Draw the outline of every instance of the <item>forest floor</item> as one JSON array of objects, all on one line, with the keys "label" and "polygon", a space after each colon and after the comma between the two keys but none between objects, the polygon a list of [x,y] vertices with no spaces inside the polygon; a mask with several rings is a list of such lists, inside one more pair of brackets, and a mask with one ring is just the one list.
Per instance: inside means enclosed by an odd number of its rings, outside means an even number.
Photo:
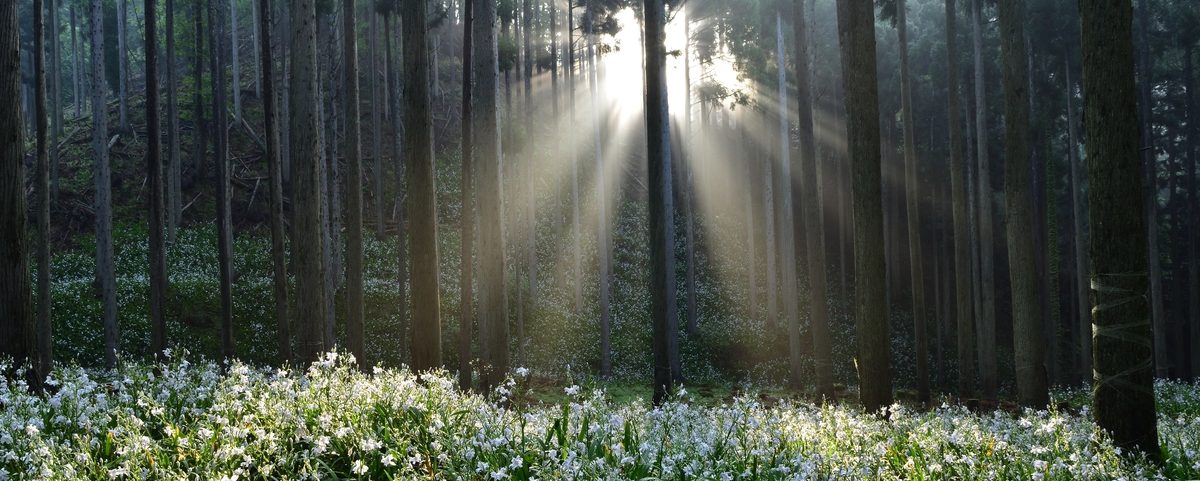
[{"label": "forest floor", "polygon": [[54,373],[48,394],[30,394],[22,383],[0,383],[0,479],[80,480],[85,479],[520,479],[608,479],[1035,480],[1120,480],[1191,479],[1200,474],[1200,386],[1170,382],[1157,383],[1164,460],[1159,464],[1116,448],[1091,421],[1087,408],[1059,409],[1060,402],[1084,407],[1087,394],[1081,390],[1055,392],[1055,405],[1047,410],[977,412],[952,403],[921,411],[897,403],[882,413],[864,413],[852,402],[821,405],[760,393],[701,388],[680,393],[658,409],[644,401],[645,391],[628,385],[564,386],[533,379],[524,371],[486,395],[459,391],[451,374],[414,375],[405,369],[376,368],[364,374],[349,357],[331,353],[304,372],[255,367],[237,362],[224,366],[176,352],[163,364],[126,363],[113,372],[62,366]]}]

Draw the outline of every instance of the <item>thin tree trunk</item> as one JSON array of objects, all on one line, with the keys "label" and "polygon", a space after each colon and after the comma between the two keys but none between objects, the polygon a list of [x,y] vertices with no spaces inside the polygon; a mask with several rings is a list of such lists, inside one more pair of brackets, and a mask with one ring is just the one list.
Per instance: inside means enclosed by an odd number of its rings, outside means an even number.
[{"label": "thin tree trunk", "polygon": [[274,68],[271,49],[271,25],[272,21],[271,0],[257,0],[261,33],[258,46],[260,52],[259,59],[262,63],[259,73],[264,77],[262,98],[266,144],[266,160],[268,164],[270,191],[270,209],[271,253],[273,269],[272,283],[279,361],[285,364],[292,360],[292,356],[288,304],[287,262],[285,256],[285,241],[283,205],[283,190],[279,141],[275,116]]},{"label": "thin tree trunk", "polygon": [[851,0],[838,0],[838,22],[845,89],[850,165],[853,178],[855,285],[855,314],[858,342],[858,362],[860,399],[867,412],[876,412],[892,403],[892,390],[887,308],[884,293],[885,275],[883,253],[882,210],[878,110],[878,101],[873,4]]},{"label": "thin tree trunk", "polygon": [[166,0],[166,88],[167,104],[166,108],[167,136],[166,194],[165,217],[167,233],[167,242],[173,244],[176,239],[182,210],[181,199],[181,175],[179,131],[178,84],[175,47],[175,0]]},{"label": "thin tree trunk", "polygon": [[[119,101],[119,129],[123,134],[130,131],[128,120],[127,110],[130,75],[128,59],[129,53],[126,43],[128,39],[127,10],[127,0],[116,0],[116,6],[117,20],[116,24],[117,30],[116,34],[117,42],[118,83],[117,90]],[[94,46],[103,44],[92,43]]]},{"label": "thin tree trunk", "polygon": [[81,118],[84,99],[83,90],[83,76],[81,71],[82,67],[81,56],[80,51],[81,49],[78,37],[78,23],[75,3],[70,3],[69,8],[72,50],[73,99],[75,114],[75,118]]},{"label": "thin tree trunk", "polygon": [[996,342],[994,258],[993,253],[993,206],[994,198],[990,176],[991,166],[988,153],[986,87],[984,74],[982,0],[973,0],[973,30],[975,69],[976,120],[976,134],[979,192],[979,227],[982,304],[978,313],[978,335],[980,394],[984,400],[991,402],[997,400],[997,363],[995,346]]},{"label": "thin tree trunk", "polygon": [[1149,3],[1145,0],[1139,0],[1137,18],[1139,35],[1138,52],[1140,58],[1138,75],[1140,131],[1144,145],[1141,150],[1143,166],[1143,202],[1147,225],[1147,238],[1150,290],[1150,299],[1154,337],[1156,376],[1164,378],[1168,376],[1170,365],[1167,344],[1167,332],[1162,291],[1162,272],[1159,248],[1158,191],[1158,174],[1153,126],[1153,82],[1154,58],[1150,51]]},{"label": "thin tree trunk", "polygon": [[324,346],[324,321],[325,305],[323,264],[321,260],[322,232],[320,209],[322,193],[320,189],[320,161],[317,142],[317,79],[314,64],[316,56],[316,17],[315,0],[296,0],[292,5],[291,35],[290,116],[291,163],[294,169],[291,183],[293,206],[293,263],[297,285],[297,306],[299,337],[297,360],[305,364],[316,361]]},{"label": "thin tree trunk", "polygon": [[393,82],[400,82],[394,69],[396,64],[392,47],[394,33],[391,28],[391,14],[384,15],[385,59],[385,80],[391,123],[393,146],[393,159],[395,171],[396,191],[395,217],[397,222],[397,237],[398,297],[397,302],[399,314],[399,349],[401,359],[405,358],[409,316],[408,311],[408,288],[409,272],[407,247],[408,241],[406,219],[405,184],[403,152],[403,128],[399,105],[399,87]]},{"label": "thin tree trunk", "polygon": [[233,99],[233,119],[235,123],[240,122],[242,114],[241,102],[240,71],[239,48],[236,0],[229,0],[230,36],[231,65],[232,75],[231,84]]},{"label": "thin tree trunk", "polygon": [[974,334],[970,293],[972,288],[968,215],[968,201],[964,186],[968,182],[964,175],[963,141],[961,130],[962,123],[959,108],[957,29],[958,21],[956,9],[956,0],[945,0],[947,60],[947,123],[949,134],[949,168],[953,225],[953,247],[956,296],[956,310],[958,373],[958,395],[966,399],[974,394],[974,361],[972,345]]},{"label": "thin tree trunk", "polygon": [[1200,143],[1200,108],[1196,103],[1193,56],[1194,50],[1193,45],[1187,44],[1183,50],[1184,57],[1183,68],[1183,81],[1185,85],[1188,128],[1186,145],[1187,153],[1185,157],[1187,180],[1184,185],[1187,190],[1186,205],[1182,210],[1187,213],[1187,270],[1189,291],[1188,300],[1188,324],[1191,328],[1191,372],[1193,378],[1200,377],[1200,294],[1200,255],[1200,223],[1197,219],[1200,215],[1200,204],[1198,198],[1196,174],[1197,166],[1197,147]]},{"label": "thin tree trunk", "polygon": [[[37,262],[36,342],[29,353],[29,360],[38,373],[38,377],[43,378],[49,374],[52,368],[52,330],[50,245],[50,143],[57,143],[55,139],[48,139],[47,130],[48,117],[55,114],[47,114],[46,50],[45,13],[42,7],[43,0],[34,0],[31,12],[33,16],[33,41],[35,105],[36,127],[35,131],[36,155],[34,186],[34,204],[36,215],[34,234]],[[10,271],[26,277],[25,281],[15,283],[18,287],[22,284],[28,289],[28,241],[22,240],[17,243],[19,250],[10,254],[17,259],[17,269]],[[20,164],[16,172],[16,190],[24,198],[24,176]],[[19,223],[24,225],[26,213],[23,209],[27,202],[23,198],[13,206],[20,208],[16,216]],[[29,308],[28,299],[23,299],[18,294],[11,302],[26,303],[19,307]],[[26,353],[14,352],[16,359],[24,358]],[[21,336],[19,329],[5,335]],[[23,164],[22,156],[17,156],[16,163]],[[16,317],[16,323],[23,323],[24,319]],[[24,146],[18,142],[17,152]],[[10,201],[9,196],[4,196],[5,202]],[[4,224],[9,225],[6,216]],[[18,232],[24,235],[24,228]]]},{"label": "thin tree trunk", "polygon": [[112,201],[111,172],[108,155],[107,103],[105,99],[103,31],[103,9],[101,0],[92,0],[90,13],[91,29],[92,101],[94,165],[96,227],[97,271],[102,301],[102,314],[105,344],[105,366],[110,369],[115,367],[119,345],[119,334],[117,320],[117,306],[112,230]]},{"label": "thin tree trunk", "polygon": [[[575,311],[580,311],[583,307],[582,239],[580,204],[579,167],[581,159],[577,153],[571,160],[572,189],[571,193],[572,211],[572,227]],[[569,113],[568,144],[572,146],[577,146],[575,125],[576,117],[576,88],[574,36],[575,22],[573,11],[574,3],[568,2],[567,16],[568,20],[567,45],[567,64]]]},{"label": "thin tree trunk", "polygon": [[1153,359],[1152,336],[1148,302],[1144,295],[1148,285],[1146,267],[1145,219],[1142,209],[1130,208],[1142,201],[1140,166],[1132,28],[1131,1],[1081,0],[1079,4],[1082,36],[1085,133],[1088,165],[1090,218],[1092,238],[1089,252],[1094,270],[1090,286],[1097,303],[1092,312],[1094,329],[1094,414],[1097,424],[1109,432],[1116,446],[1138,450],[1154,460],[1160,457],[1153,387]]},{"label": "thin tree trunk", "polygon": [[[761,186],[764,224],[762,230],[765,243],[764,251],[765,265],[765,292],[766,296],[765,317],[768,330],[774,330],[778,324],[777,317],[777,283],[776,258],[778,251],[776,244],[777,237],[775,208],[774,203],[775,195],[773,171],[772,149],[767,146],[763,147],[760,159],[762,182]],[[768,126],[765,109],[762,115],[763,128]]]},{"label": "thin tree trunk", "polygon": [[601,354],[601,377],[608,377],[612,373],[610,338],[611,315],[610,306],[610,258],[611,242],[609,238],[608,225],[607,173],[603,158],[599,116],[597,57],[596,40],[593,32],[594,20],[592,16],[591,0],[586,0],[584,26],[588,41],[589,85],[590,90],[594,156],[597,172],[596,190],[597,194],[598,242],[597,252],[599,269],[599,287]]},{"label": "thin tree trunk", "polygon": [[203,178],[204,172],[207,127],[204,115],[205,113],[202,90],[203,80],[203,58],[204,40],[203,15],[204,7],[196,2],[194,14],[194,31],[195,35],[194,42],[195,48],[193,56],[193,81],[195,85],[193,92],[193,113],[195,125],[193,132],[193,168],[192,178],[197,179]]},{"label": "thin tree trunk", "polygon": [[1084,221],[1085,212],[1082,163],[1079,158],[1075,119],[1076,115],[1074,105],[1074,84],[1071,80],[1071,66],[1068,58],[1066,62],[1067,108],[1068,142],[1068,161],[1070,165],[1070,175],[1072,186],[1072,201],[1074,225],[1074,244],[1076,275],[1076,311],[1080,345],[1079,350],[1080,381],[1088,384],[1092,378],[1092,340],[1089,334],[1092,328],[1089,305],[1088,290],[1089,283],[1088,278],[1089,265],[1087,255]]},{"label": "thin tree trunk", "polygon": [[1026,21],[1024,0],[999,0],[998,7],[1003,63],[1003,86],[1005,94],[1005,183],[1010,282],[1012,287],[1014,353],[1018,398],[1021,405],[1037,408],[1045,407],[1049,402],[1049,398],[1042,341],[1042,319],[1038,298],[1037,270],[1033,238],[1021,227],[1033,225],[1029,144],[1028,62],[1023,25]]},{"label": "thin tree trunk", "polygon": [[[524,58],[524,121],[527,139],[524,143],[526,184],[525,192],[526,202],[525,212],[527,232],[526,245],[526,262],[528,289],[528,304],[525,309],[531,319],[534,315],[538,304],[538,294],[537,275],[538,269],[536,251],[537,238],[536,217],[536,176],[537,166],[531,140],[535,134],[533,125],[534,111],[532,88],[533,65],[535,61],[533,50],[533,28],[532,24],[533,0],[523,0],[523,37],[525,53]],[[518,358],[521,365],[526,362],[527,340],[525,335],[523,318],[518,316]]]},{"label": "thin tree trunk", "polygon": [[777,179],[781,204],[779,210],[781,242],[780,249],[784,313],[786,317],[787,335],[789,350],[789,382],[792,387],[798,389],[803,386],[802,368],[803,358],[801,340],[801,324],[798,301],[799,291],[797,287],[796,259],[793,218],[792,163],[790,156],[790,133],[788,113],[786,72],[787,74],[787,60],[784,46],[783,11],[776,14],[776,45],[779,147],[780,151],[780,174]]},{"label": "thin tree trunk", "polygon": [[[256,48],[252,48],[254,59],[255,77],[254,75],[255,89],[255,96],[261,100],[262,94],[262,80],[261,57],[261,52]],[[261,23],[259,19],[260,15],[259,10],[252,5],[251,7],[252,21],[252,46],[259,44],[261,36]]]},{"label": "thin tree trunk", "polygon": [[[13,366],[3,374],[11,379],[20,365],[38,363],[38,327],[32,299],[28,237],[26,231],[26,200],[24,180],[24,143],[20,100],[21,78],[20,57],[20,36],[17,1],[0,3],[0,94],[6,98],[0,105],[0,354],[13,358]],[[36,370],[27,371],[27,378],[33,390],[41,391],[41,379]],[[93,17],[99,20],[99,0],[93,0]]]},{"label": "thin tree trunk", "polygon": [[461,239],[461,258],[459,336],[458,353],[459,357],[458,376],[460,389],[465,391],[471,388],[472,382],[471,364],[473,360],[471,341],[473,334],[473,251],[475,212],[473,179],[475,162],[473,140],[473,93],[474,8],[474,0],[463,0],[463,12],[462,63],[463,67],[462,104],[461,109],[462,119],[461,170],[462,177],[461,192],[462,211],[460,217]]},{"label": "thin tree trunk", "polygon": [[683,123],[679,155],[681,168],[684,172],[682,189],[684,190],[683,206],[685,219],[686,253],[687,268],[685,277],[687,314],[686,326],[688,334],[695,335],[698,331],[698,311],[696,277],[695,218],[694,166],[688,152],[688,146],[692,140],[691,106],[692,102],[692,88],[690,70],[691,49],[690,20],[686,9],[679,12],[683,24],[684,40],[682,60],[683,64],[684,86]]},{"label": "thin tree trunk", "polygon": [[[164,240],[164,222],[166,215],[166,203],[164,197],[164,174],[161,159],[161,137],[159,115],[157,25],[156,0],[145,0],[145,37],[146,107],[147,143],[145,157],[148,181],[149,241],[149,257],[148,261],[150,285],[149,304],[151,331],[151,351],[157,356],[164,355],[167,348],[167,328],[164,310],[168,284]],[[168,91],[174,91],[173,87],[168,84]]]},{"label": "thin tree trunk", "polygon": [[372,182],[375,213],[376,240],[383,240],[386,235],[384,182],[386,177],[383,160],[382,140],[384,136],[382,129],[382,113],[385,108],[385,104],[382,100],[383,94],[380,90],[378,78],[379,70],[378,39],[378,15],[373,8],[368,8],[369,14],[369,25],[368,56],[370,60],[367,78],[370,92],[372,159]]},{"label": "thin tree trunk", "polygon": [[362,214],[362,168],[361,163],[359,80],[357,41],[357,14],[355,0],[346,0],[342,5],[344,35],[343,54],[345,65],[345,105],[346,134],[345,143],[347,172],[346,177],[346,298],[347,314],[346,321],[347,347],[360,363],[365,363],[363,312],[364,308]]},{"label": "thin tree trunk", "polygon": [[916,155],[911,85],[908,56],[908,30],[906,22],[906,0],[897,0],[897,28],[899,37],[901,94],[903,129],[903,142],[906,209],[912,304],[912,317],[914,326],[916,357],[916,380],[918,401],[922,403],[930,403],[930,393],[928,363],[927,314],[925,304],[925,278],[921,234],[918,168]]},{"label": "thin tree trunk", "polygon": [[481,373],[481,388],[484,392],[501,383],[507,373],[509,365],[508,342],[509,342],[503,228],[503,200],[501,182],[501,153],[499,113],[499,82],[496,2],[489,0],[467,0],[475,2],[472,32],[474,53],[472,60],[476,80],[472,97],[474,102],[473,131],[478,162],[479,250],[480,273],[479,294],[479,318],[481,354],[484,364]]},{"label": "thin tree trunk", "polygon": [[212,90],[215,138],[214,155],[217,168],[216,188],[217,196],[217,238],[219,273],[218,283],[221,300],[221,349],[223,360],[232,360],[236,355],[234,342],[232,284],[233,280],[232,251],[233,238],[230,181],[230,161],[228,157],[228,124],[225,100],[225,78],[222,55],[223,23],[217,20],[221,18],[219,2],[209,3],[210,24],[210,64],[212,80]]}]

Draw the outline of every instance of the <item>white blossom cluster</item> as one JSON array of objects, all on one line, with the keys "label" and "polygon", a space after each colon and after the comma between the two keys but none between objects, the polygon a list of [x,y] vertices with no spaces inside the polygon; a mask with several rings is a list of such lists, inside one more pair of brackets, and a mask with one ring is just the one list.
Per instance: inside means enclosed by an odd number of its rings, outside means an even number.
[{"label": "white blossom cluster", "polygon": [[1192,385],[1161,383],[1158,391],[1185,404],[1164,415],[1160,424],[1168,460],[1159,466],[1137,457],[1121,456],[1085,412],[1027,411],[1018,416],[1006,413],[978,414],[951,405],[921,412],[894,405],[884,415],[864,414],[853,406],[822,406],[784,401],[768,405],[748,396],[714,407],[691,404],[683,394],[658,409],[643,403],[613,403],[603,391],[569,386],[560,404],[529,406],[511,401],[521,382],[506,383],[489,396],[459,392],[452,377],[444,373],[416,375],[404,369],[379,369],[364,374],[346,354],[330,353],[303,372],[189,361],[179,354],[158,365],[128,364],[113,372],[99,372],[67,367],[54,372],[47,395],[31,395],[21,381],[0,384],[0,480],[302,480],[306,479],[587,480],[651,479],[710,480],[1118,480],[1185,479],[1200,474],[1200,417],[1185,412],[1189,405],[1200,412],[1200,393]]}]

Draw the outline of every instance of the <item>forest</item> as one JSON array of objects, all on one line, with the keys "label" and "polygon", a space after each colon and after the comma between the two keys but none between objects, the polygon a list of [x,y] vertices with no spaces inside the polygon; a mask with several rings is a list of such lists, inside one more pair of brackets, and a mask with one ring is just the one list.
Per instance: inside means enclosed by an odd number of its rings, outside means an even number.
[{"label": "forest", "polygon": [[947,480],[1122,481],[1200,479],[1200,83],[1200,1],[1181,0],[0,0],[0,480]]}]

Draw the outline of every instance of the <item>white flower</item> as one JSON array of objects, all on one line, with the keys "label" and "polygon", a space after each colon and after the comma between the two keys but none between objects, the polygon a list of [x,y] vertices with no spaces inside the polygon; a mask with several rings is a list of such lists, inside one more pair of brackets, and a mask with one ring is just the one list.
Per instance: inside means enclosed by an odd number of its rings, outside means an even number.
[{"label": "white flower", "polygon": [[115,479],[124,477],[129,475],[129,470],[123,466],[119,468],[113,469],[108,470],[108,474],[110,479]]},{"label": "white flower", "polygon": [[354,460],[351,470],[352,473],[359,476],[364,475],[368,472],[368,468],[366,464],[361,460]]},{"label": "white flower", "polygon": [[395,458],[390,452],[382,457],[381,462],[382,466],[390,467],[395,465]]},{"label": "white flower", "polygon": [[527,368],[523,367],[518,367],[515,371],[516,374],[520,377],[524,377],[528,375],[530,371]]},{"label": "white flower", "polygon": [[579,394],[581,389],[578,385],[572,385],[565,388],[564,391],[568,396],[575,396]]},{"label": "white flower", "polygon": [[25,428],[25,433],[29,436],[36,436],[40,431],[38,427],[34,424],[28,424]]}]

